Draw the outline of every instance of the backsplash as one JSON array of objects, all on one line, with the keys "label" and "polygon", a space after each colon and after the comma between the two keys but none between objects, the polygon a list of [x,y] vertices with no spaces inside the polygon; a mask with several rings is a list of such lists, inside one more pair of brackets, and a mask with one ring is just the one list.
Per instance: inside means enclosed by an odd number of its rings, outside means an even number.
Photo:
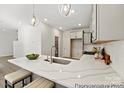
[{"label": "backsplash", "polygon": [[124,57],[123,56],[124,52],[124,48],[123,50],[124,46],[124,41],[115,41],[117,42],[112,42],[104,44],[96,45],[90,45],[86,47],[86,50],[90,51],[91,49],[92,51],[92,47],[98,47],[96,48],[102,47],[100,48],[105,47],[106,52],[109,54],[110,54],[111,59],[112,63],[110,66],[115,70],[118,74],[119,75],[123,78],[121,79],[124,79],[124,74],[122,73],[124,73],[123,69],[124,63]]}]

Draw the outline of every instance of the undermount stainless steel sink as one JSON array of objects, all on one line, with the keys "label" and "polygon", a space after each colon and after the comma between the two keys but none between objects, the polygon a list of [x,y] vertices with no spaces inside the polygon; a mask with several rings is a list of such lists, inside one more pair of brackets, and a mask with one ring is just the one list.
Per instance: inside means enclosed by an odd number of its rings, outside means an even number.
[{"label": "undermount stainless steel sink", "polygon": [[[72,61],[61,59],[53,58],[53,63],[61,64],[66,65],[70,63]],[[45,61],[51,62],[50,61],[45,59]]]},{"label": "undermount stainless steel sink", "polygon": [[71,61],[66,60],[62,59],[59,59],[53,58],[53,63],[56,63],[66,65],[70,63]]}]

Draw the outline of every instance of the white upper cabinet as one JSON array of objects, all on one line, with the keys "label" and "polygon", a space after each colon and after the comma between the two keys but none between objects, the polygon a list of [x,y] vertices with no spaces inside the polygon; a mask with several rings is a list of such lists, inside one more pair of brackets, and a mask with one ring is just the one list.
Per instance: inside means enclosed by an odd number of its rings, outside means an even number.
[{"label": "white upper cabinet", "polygon": [[124,5],[116,4],[100,4],[99,6],[98,4],[96,8],[96,5],[93,5],[92,21],[91,24],[91,30],[93,33],[93,38],[94,36],[93,40],[119,40],[124,39]]},{"label": "white upper cabinet", "polygon": [[87,44],[91,44],[91,33],[85,33],[84,36],[84,44],[87,45]]}]

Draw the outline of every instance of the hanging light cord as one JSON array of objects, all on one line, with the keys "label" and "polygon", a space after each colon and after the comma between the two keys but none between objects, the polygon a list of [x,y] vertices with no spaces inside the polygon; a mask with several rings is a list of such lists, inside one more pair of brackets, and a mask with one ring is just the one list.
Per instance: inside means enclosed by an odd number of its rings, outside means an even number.
[{"label": "hanging light cord", "polygon": [[33,17],[34,15],[35,17],[34,12],[35,5],[33,3]]}]

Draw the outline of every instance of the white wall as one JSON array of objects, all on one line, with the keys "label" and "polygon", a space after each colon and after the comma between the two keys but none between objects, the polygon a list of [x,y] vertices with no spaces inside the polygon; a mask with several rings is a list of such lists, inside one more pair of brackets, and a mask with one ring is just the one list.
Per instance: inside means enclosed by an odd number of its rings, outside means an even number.
[{"label": "white wall", "polygon": [[18,35],[18,39],[21,43],[22,41],[22,46],[21,46],[24,51],[19,51],[24,53],[20,53],[24,55],[21,56],[23,56],[30,53],[36,53],[41,54],[41,29],[40,31],[41,27],[40,26],[32,27],[34,26],[23,24],[25,25],[22,25],[19,29]]},{"label": "white wall", "polygon": [[[54,28],[44,24],[42,24],[42,28],[41,32],[42,36],[41,39],[42,37],[42,54],[49,55],[50,55],[50,53],[51,47],[55,45],[55,36],[58,36],[60,38],[59,43],[59,56],[61,56],[61,49],[62,47],[61,46],[62,42],[61,44],[62,38],[62,32]],[[53,54],[54,54],[54,53],[53,52]]]},{"label": "white wall", "polygon": [[64,31],[63,34],[62,47],[62,57],[70,57],[71,56],[70,53],[70,45],[71,47],[70,38],[70,32],[68,31]]},{"label": "white wall", "polygon": [[[60,38],[60,43],[61,41],[61,33],[63,33],[58,30],[45,24],[41,23],[38,24],[38,25],[34,27],[30,25],[25,24],[20,27],[19,29],[18,38],[21,43],[22,41],[22,46],[23,44],[22,49],[25,50],[21,52],[24,52],[20,54],[24,54],[21,56],[25,56],[27,54],[32,53],[36,53],[46,55],[50,55],[50,49],[52,45],[53,47],[54,43],[55,36],[59,36]],[[60,52],[61,52],[61,46],[60,48]],[[62,54],[58,54],[60,55]]]},{"label": "white wall", "polygon": [[0,57],[3,56],[8,56],[13,55],[13,40],[14,42],[17,38],[17,32],[15,30],[11,30],[7,29],[4,31],[0,31]]}]

